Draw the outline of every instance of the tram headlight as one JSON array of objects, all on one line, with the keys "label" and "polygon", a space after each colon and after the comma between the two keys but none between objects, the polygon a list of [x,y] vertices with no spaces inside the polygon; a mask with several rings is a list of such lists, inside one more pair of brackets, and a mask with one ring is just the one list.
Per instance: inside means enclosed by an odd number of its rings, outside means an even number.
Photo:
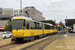
[{"label": "tram headlight", "polygon": [[12,35],[15,36],[15,34]]},{"label": "tram headlight", "polygon": [[20,36],[22,35],[21,33]]}]

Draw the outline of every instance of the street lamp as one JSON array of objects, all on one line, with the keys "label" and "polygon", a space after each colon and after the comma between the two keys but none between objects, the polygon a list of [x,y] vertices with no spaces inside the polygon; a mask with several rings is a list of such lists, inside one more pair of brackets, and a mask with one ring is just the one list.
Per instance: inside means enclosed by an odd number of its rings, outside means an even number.
[{"label": "street lamp", "polygon": [[67,28],[66,31],[67,29],[66,33],[68,33],[68,25],[67,16],[66,19],[66,26]]},{"label": "street lamp", "polygon": [[22,16],[22,0],[20,0],[20,13]]}]

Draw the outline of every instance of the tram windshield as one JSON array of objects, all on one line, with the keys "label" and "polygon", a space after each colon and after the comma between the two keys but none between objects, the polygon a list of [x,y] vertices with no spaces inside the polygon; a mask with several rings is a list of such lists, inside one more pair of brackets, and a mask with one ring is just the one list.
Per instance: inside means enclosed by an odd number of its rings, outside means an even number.
[{"label": "tram windshield", "polygon": [[23,20],[13,20],[13,29],[22,29],[22,26]]}]

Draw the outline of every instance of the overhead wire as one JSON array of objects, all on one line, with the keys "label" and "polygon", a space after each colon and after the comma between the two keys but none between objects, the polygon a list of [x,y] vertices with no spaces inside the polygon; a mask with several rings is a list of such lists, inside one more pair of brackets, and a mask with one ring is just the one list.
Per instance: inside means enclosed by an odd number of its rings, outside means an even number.
[{"label": "overhead wire", "polygon": [[[57,10],[55,6],[52,4],[51,0],[49,0],[53,7]],[[60,14],[59,16],[61,16]]]},{"label": "overhead wire", "polygon": [[[55,6],[52,4],[51,0],[49,0],[52,6],[57,10]],[[59,15],[58,14],[58,16],[59,16]]]},{"label": "overhead wire", "polygon": [[[31,0],[30,1],[41,9],[45,11],[46,13],[46,11],[39,6]],[[29,6],[27,5],[23,3],[21,3],[25,6]],[[21,2],[19,0],[16,1]]]},{"label": "overhead wire", "polygon": [[[30,0],[32,3],[39,7],[46,12],[48,11],[46,11],[39,6],[31,0]],[[50,10],[51,11],[55,14],[47,5],[43,2]],[[27,6],[29,6],[25,4],[23,3],[22,3],[23,5]],[[21,2],[19,0],[16,1]],[[53,16],[54,16],[54,15],[53,14]]]},{"label": "overhead wire", "polygon": [[51,11],[55,14],[57,14],[52,11],[54,10],[52,10],[47,6],[43,0],[41,0],[45,6],[49,9],[51,10],[49,11]]},{"label": "overhead wire", "polygon": [[[41,0],[46,7],[50,9],[52,12],[58,16],[60,16],[56,13],[54,13],[53,9],[52,11],[50,8],[50,7],[47,6],[43,0]],[[56,17],[53,15],[52,15],[52,16]]]},{"label": "overhead wire", "polygon": [[[30,0],[31,2],[43,10],[42,8],[35,3],[31,0]],[[55,14],[46,4],[45,5]],[[46,13],[47,11],[44,10]],[[54,16],[53,14],[52,16]]]},{"label": "overhead wire", "polygon": [[[56,7],[52,4],[51,0],[49,0],[52,6],[57,10]],[[60,16],[59,14],[58,16]]]},{"label": "overhead wire", "polygon": [[[43,0],[41,0],[47,8],[49,8],[50,10],[51,11],[55,14],[57,14],[53,12],[54,11],[50,9],[45,3]],[[54,16],[56,15],[52,15],[53,18],[53,16],[56,17]]]},{"label": "overhead wire", "polygon": [[[51,12],[52,11],[55,15],[57,13],[54,13],[54,11],[50,9],[50,7],[48,7],[45,3],[45,2],[41,0],[45,5],[45,7],[46,5],[48,9],[49,8]],[[31,0],[30,0],[31,2],[40,8],[45,11],[44,9],[43,9]],[[54,5],[51,3],[55,9],[56,9]],[[54,17],[56,16],[52,15],[50,16],[54,16]],[[48,1],[52,2],[50,0]],[[47,11],[46,10],[46,12],[47,12]],[[59,15],[58,14],[58,16],[59,16]]]},{"label": "overhead wire", "polygon": [[[32,3],[39,7],[46,12],[48,11],[46,11],[39,6],[31,0],[30,0]],[[23,5],[27,6],[29,5],[27,5],[23,3],[22,2]],[[16,1],[21,2],[19,0]],[[52,10],[52,12],[53,12],[53,11]]]},{"label": "overhead wire", "polygon": [[51,0],[49,0],[53,7],[56,9],[54,5],[52,4]]},{"label": "overhead wire", "polygon": [[31,0],[30,0],[31,2],[40,8],[45,11],[44,9],[43,9]]}]

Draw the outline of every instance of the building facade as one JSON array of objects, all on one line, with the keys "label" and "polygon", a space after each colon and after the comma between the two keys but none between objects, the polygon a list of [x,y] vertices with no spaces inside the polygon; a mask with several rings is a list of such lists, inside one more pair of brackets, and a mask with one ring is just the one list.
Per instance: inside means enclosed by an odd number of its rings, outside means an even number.
[{"label": "building facade", "polygon": [[14,16],[19,15],[20,14],[20,10],[14,10]]},{"label": "building facade", "polygon": [[5,23],[6,25],[8,21],[14,16],[14,12],[12,8],[0,8],[0,27],[5,27]]},{"label": "building facade", "polygon": [[[29,14],[29,17],[33,19],[34,20],[38,20],[39,21],[46,20],[44,19],[46,18],[42,17],[42,13],[35,8],[33,7],[25,7],[27,8],[23,8],[23,15],[27,17]],[[28,15],[26,13],[27,11]]]},{"label": "building facade", "polygon": [[[5,25],[12,17],[20,14],[20,10],[14,10],[11,8],[0,8],[0,27],[6,26]],[[35,8],[33,7],[25,7],[27,8],[23,8],[22,13],[24,16],[28,17],[29,14],[29,18],[33,18],[31,19],[39,21],[44,21],[45,19],[46,18],[42,17],[42,13]],[[28,12],[28,16],[27,14]],[[26,14],[26,12],[27,12],[27,13]]]},{"label": "building facade", "polygon": [[[36,20],[41,21],[46,19],[43,17],[42,18],[42,13],[35,8],[33,7],[25,7],[24,9],[23,7],[22,14],[23,15],[27,17],[29,16],[31,18],[34,20]],[[14,16],[19,15],[21,11],[19,10],[14,10]],[[27,12],[27,13],[26,14],[26,12]],[[28,12],[28,15],[27,14]]]},{"label": "building facade", "polygon": [[14,12],[12,8],[0,8],[0,16],[14,16]]}]

